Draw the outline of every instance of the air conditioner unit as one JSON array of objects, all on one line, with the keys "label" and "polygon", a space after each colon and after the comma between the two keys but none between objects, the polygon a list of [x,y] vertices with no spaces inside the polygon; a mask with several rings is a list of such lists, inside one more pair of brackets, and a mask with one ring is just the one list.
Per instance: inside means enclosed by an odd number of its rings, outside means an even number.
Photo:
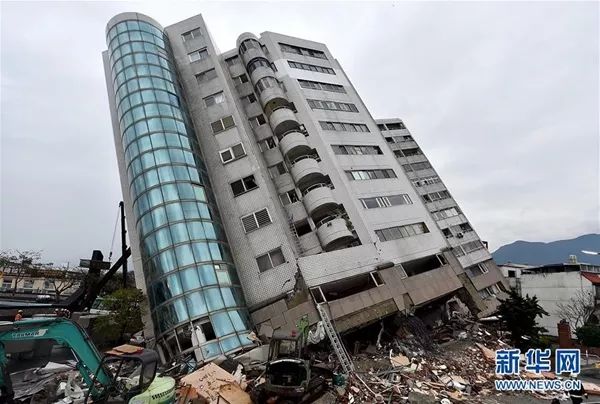
[{"label": "air conditioner unit", "polygon": [[463,233],[457,233],[456,237],[459,238],[463,238],[463,236],[464,238]]}]

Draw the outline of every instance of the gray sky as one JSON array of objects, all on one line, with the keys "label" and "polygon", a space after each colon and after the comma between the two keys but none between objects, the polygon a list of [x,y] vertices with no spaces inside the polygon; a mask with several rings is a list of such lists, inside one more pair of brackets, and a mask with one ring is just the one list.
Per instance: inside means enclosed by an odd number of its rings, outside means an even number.
[{"label": "gray sky", "polygon": [[101,59],[106,21],[123,10],[146,13],[166,26],[201,12],[222,52],[232,48],[239,33],[273,31],[326,43],[344,67],[374,117],[401,117],[406,123],[483,239],[488,240],[492,250],[517,239],[548,241],[599,231],[598,147],[599,135],[599,7],[597,2],[412,3],[394,2],[364,3],[184,2],[137,3],[115,2],[1,2],[1,248],[42,249],[45,260],[74,262],[99,248],[107,255],[121,195]]}]

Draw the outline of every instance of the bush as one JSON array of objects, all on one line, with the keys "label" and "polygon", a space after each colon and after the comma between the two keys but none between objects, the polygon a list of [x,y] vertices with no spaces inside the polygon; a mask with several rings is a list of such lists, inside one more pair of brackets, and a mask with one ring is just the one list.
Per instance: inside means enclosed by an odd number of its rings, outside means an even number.
[{"label": "bush", "polygon": [[600,326],[596,325],[585,325],[576,329],[575,333],[580,343],[588,347],[600,347]]}]

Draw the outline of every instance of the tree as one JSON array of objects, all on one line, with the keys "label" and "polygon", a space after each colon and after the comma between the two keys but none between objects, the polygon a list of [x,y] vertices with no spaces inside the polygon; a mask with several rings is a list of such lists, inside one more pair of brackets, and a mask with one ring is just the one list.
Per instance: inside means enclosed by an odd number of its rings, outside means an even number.
[{"label": "tree", "polygon": [[580,290],[566,303],[557,303],[557,309],[556,313],[559,317],[568,321],[573,329],[577,329],[585,324],[593,313],[595,309],[595,305],[594,294],[589,291]]},{"label": "tree", "polygon": [[56,302],[59,302],[63,293],[69,289],[83,282],[86,274],[82,268],[77,268],[73,269],[52,269],[43,272],[46,279],[53,287]]},{"label": "tree", "polygon": [[10,277],[15,280],[13,288],[13,293],[16,292],[19,282],[26,277],[35,276],[40,269],[40,265],[39,261],[41,257],[41,251],[36,251],[5,250],[0,252],[0,268],[3,274]]},{"label": "tree", "polygon": [[515,291],[511,290],[508,297],[501,301],[498,312],[502,319],[503,324],[510,333],[513,345],[521,350],[525,350],[540,345],[540,333],[547,332],[545,328],[537,325],[536,318],[549,315],[539,304],[536,296],[530,297],[527,294],[524,298]]},{"label": "tree", "polygon": [[584,326],[577,328],[575,332],[579,341],[584,345],[588,347],[600,347],[600,327],[596,325],[584,325]]},{"label": "tree", "polygon": [[99,318],[93,328],[105,338],[122,342],[125,335],[137,332],[143,329],[144,325],[142,319],[147,310],[146,298],[141,290],[133,288],[126,288],[117,290],[105,298],[104,306],[111,314]]}]

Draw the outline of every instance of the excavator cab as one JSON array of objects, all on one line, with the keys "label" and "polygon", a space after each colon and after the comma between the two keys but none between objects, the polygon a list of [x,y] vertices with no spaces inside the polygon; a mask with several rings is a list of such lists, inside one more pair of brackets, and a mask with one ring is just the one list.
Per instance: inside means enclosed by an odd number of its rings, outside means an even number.
[{"label": "excavator cab", "polygon": [[[161,403],[171,402],[174,398],[174,380],[170,378],[155,378],[159,359],[155,351],[143,349],[137,352],[129,353],[123,353],[116,351],[110,351],[102,358],[101,367],[108,370],[111,380],[109,384],[102,384],[97,382],[98,373],[93,377],[94,396],[102,398],[102,402],[109,403]],[[86,397],[86,403],[88,399],[92,402],[90,397]]]}]

